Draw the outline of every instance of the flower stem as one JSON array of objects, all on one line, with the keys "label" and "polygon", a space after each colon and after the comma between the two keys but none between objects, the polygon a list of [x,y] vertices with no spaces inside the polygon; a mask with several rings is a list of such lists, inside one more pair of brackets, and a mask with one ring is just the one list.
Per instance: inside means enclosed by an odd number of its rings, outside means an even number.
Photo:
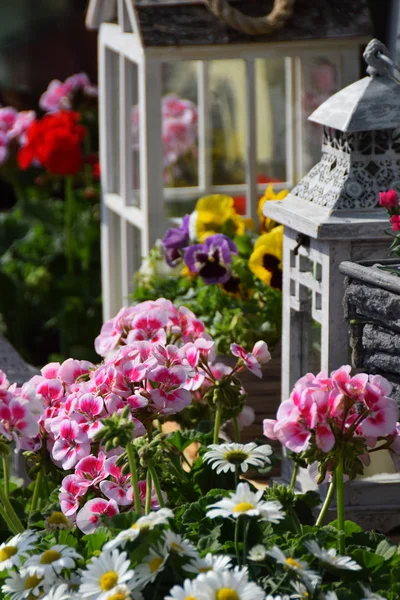
[{"label": "flower stem", "polygon": [[221,423],[221,418],[222,408],[220,400],[219,402],[218,400],[215,416],[214,433],[213,438],[213,442],[214,444],[218,444],[219,438],[219,434]]},{"label": "flower stem", "polygon": [[6,496],[2,486],[0,486],[0,500],[1,514],[6,522],[8,526],[13,533],[20,533],[25,530],[22,524],[14,510],[9,500]]},{"label": "flower stem", "polygon": [[133,490],[135,511],[136,513],[141,514],[140,494],[139,490],[138,481],[137,465],[136,460],[134,447],[132,443],[128,443],[126,448],[131,476],[131,482]]},{"label": "flower stem", "polygon": [[237,561],[239,568],[241,565],[240,555],[239,546],[239,532],[240,518],[239,516],[236,520],[235,526],[234,541],[236,555]]},{"label": "flower stem", "polygon": [[331,504],[334,495],[335,487],[335,476],[334,476],[329,486],[329,488],[322,507],[316,522],[315,525],[318,527],[322,526],[324,520],[327,512]]},{"label": "flower stem", "polygon": [[154,485],[158,500],[159,504],[161,508],[165,506],[160,485],[158,476],[156,471],[151,460],[150,462],[149,460],[148,467]]},{"label": "flower stem", "polygon": [[9,499],[9,463],[8,456],[3,456],[2,458],[3,476],[4,488],[4,492],[6,496],[7,499]]},{"label": "flower stem", "polygon": [[43,468],[41,468],[38,473],[36,479],[34,489],[29,516],[29,522],[30,520],[32,515],[36,509],[38,505],[38,500],[39,500],[42,483],[44,475],[44,473]]},{"label": "flower stem", "polygon": [[73,258],[72,235],[72,229],[74,205],[73,184],[73,178],[70,176],[65,176],[65,196],[64,200],[65,204],[65,216],[64,220],[65,232],[65,255],[67,266],[67,272],[72,275],[73,272],[73,266],[74,262]]},{"label": "flower stem", "polygon": [[145,513],[146,515],[150,513],[151,507],[152,484],[152,481],[150,469],[147,470],[146,481],[146,492],[145,509]]},{"label": "flower stem", "polygon": [[244,529],[244,538],[243,557],[243,564],[245,565],[247,561],[247,545],[248,535],[250,524],[250,518],[247,518]]},{"label": "flower stem", "polygon": [[240,443],[240,434],[238,418],[239,417],[235,416],[233,417],[234,433],[234,440],[236,443]]},{"label": "flower stem", "polygon": [[345,515],[344,514],[344,491],[343,468],[343,452],[341,451],[339,456],[339,460],[336,469],[336,490],[337,512],[337,526],[339,531],[338,540],[338,549],[340,554],[344,556],[345,550],[345,545],[344,522]]},{"label": "flower stem", "polygon": [[290,492],[291,491],[293,491],[295,486],[298,472],[299,468],[299,464],[298,463],[294,463],[294,466],[292,475],[289,487]]}]

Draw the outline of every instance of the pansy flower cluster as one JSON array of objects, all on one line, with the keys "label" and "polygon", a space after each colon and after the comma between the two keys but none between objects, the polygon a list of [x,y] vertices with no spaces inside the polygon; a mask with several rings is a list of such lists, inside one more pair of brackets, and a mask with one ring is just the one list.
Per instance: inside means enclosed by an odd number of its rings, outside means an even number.
[{"label": "pansy flower cluster", "polygon": [[316,375],[309,373],[300,379],[296,384],[289,399],[283,402],[278,409],[276,420],[264,419],[264,434],[270,439],[278,440],[287,448],[295,453],[303,453],[309,463],[319,460],[322,468],[322,480],[327,470],[331,471],[339,453],[345,452],[345,473],[353,478],[361,469],[361,463],[369,460],[368,452],[383,448],[388,448],[395,458],[399,453],[399,431],[397,425],[399,410],[395,401],[390,398],[391,386],[387,380],[378,375],[369,375],[361,373],[351,377],[351,366],[344,366],[328,375],[323,372]]}]

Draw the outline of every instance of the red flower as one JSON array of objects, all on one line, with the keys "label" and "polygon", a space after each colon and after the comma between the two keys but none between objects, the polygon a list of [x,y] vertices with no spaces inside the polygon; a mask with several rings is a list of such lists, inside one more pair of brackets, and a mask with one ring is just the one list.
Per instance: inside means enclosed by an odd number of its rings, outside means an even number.
[{"label": "red flower", "polygon": [[86,134],[85,128],[77,123],[80,117],[78,113],[71,111],[59,111],[61,112],[46,115],[41,119],[33,122],[27,132],[27,143],[18,151],[18,163],[22,169],[27,169],[35,160],[52,174],[65,175],[74,175],[81,169],[83,160],[81,147],[81,143]]},{"label": "red flower", "polygon": [[394,207],[398,207],[399,201],[397,192],[393,189],[388,190],[390,191],[384,192],[379,192],[379,204],[387,209]]},{"label": "red flower", "polygon": [[395,231],[400,231],[400,215],[393,215],[390,220],[392,225],[392,229]]}]

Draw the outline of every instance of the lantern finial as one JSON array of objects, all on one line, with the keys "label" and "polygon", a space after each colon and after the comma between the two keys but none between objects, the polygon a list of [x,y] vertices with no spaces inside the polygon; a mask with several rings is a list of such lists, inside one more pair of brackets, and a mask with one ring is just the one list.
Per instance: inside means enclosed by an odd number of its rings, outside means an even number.
[{"label": "lantern finial", "polygon": [[384,75],[387,71],[387,63],[383,57],[389,57],[389,52],[385,45],[377,39],[372,39],[368,44],[363,54],[363,56],[368,65],[367,72],[370,76],[374,77],[378,75]]}]

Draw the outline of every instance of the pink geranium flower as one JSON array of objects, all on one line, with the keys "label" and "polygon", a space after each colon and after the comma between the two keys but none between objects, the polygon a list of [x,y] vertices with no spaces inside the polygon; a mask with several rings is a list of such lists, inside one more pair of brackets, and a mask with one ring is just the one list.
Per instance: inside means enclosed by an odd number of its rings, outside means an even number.
[{"label": "pink geranium flower", "polygon": [[32,414],[29,409],[29,402],[23,398],[11,396],[10,400],[0,400],[0,434],[4,436],[7,440],[14,440],[18,450],[20,447],[20,441],[24,438],[28,439],[36,437],[39,432],[39,426],[37,420]]},{"label": "pink geranium flower", "polygon": [[102,498],[95,498],[88,501],[78,513],[76,517],[76,524],[81,531],[86,534],[93,533],[98,527],[101,524],[103,515],[109,517],[109,518],[119,513],[118,504],[113,500],[106,500]]},{"label": "pink geranium flower", "polygon": [[64,470],[71,469],[80,459],[86,457],[90,452],[90,442],[87,434],[76,422],[66,419],[62,421],[59,431],[59,435],[54,444],[52,451],[52,455],[55,461],[60,462]]}]

